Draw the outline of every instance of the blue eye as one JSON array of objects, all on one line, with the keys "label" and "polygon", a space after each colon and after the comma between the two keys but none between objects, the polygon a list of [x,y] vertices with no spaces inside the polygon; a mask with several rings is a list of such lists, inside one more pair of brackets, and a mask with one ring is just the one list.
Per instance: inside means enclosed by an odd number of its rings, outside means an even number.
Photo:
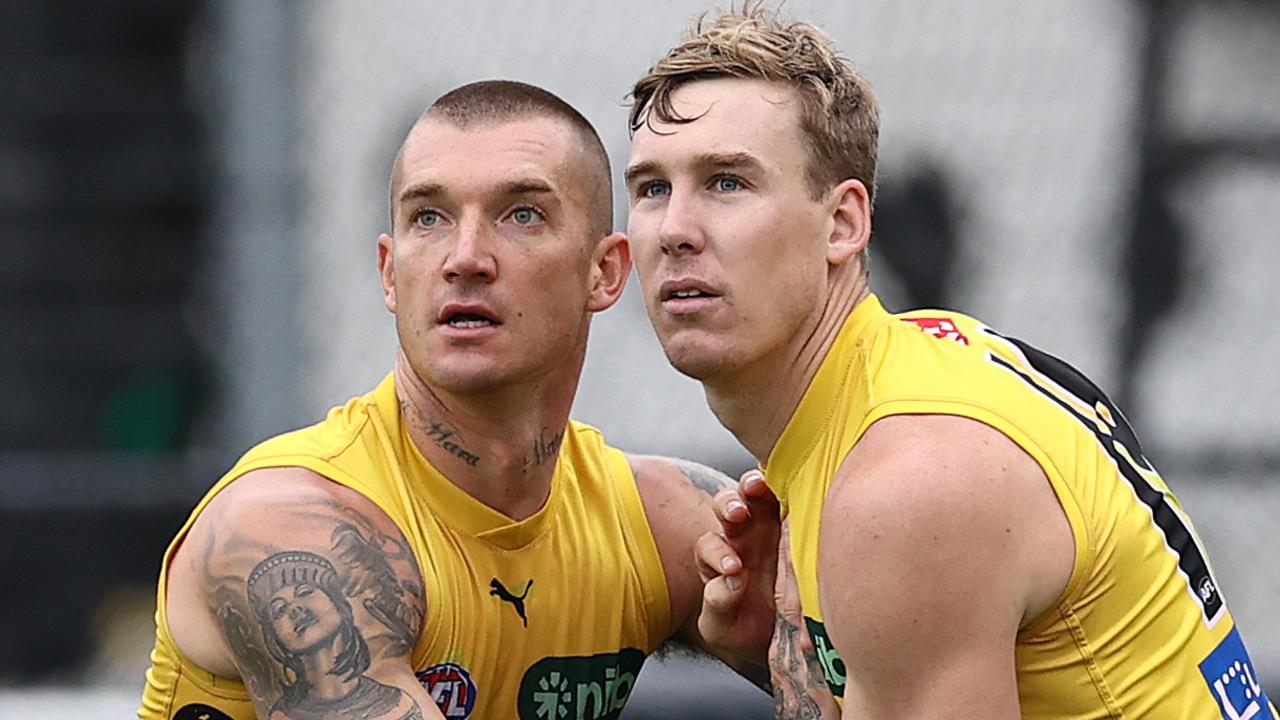
[{"label": "blue eye", "polygon": [[439,223],[440,217],[439,213],[435,210],[429,209],[424,209],[414,214],[414,221],[419,225],[425,227],[431,227]]},{"label": "blue eye", "polygon": [[714,180],[715,189],[720,192],[733,192],[741,189],[742,183],[737,178],[729,177],[719,177]]},{"label": "blue eye", "polygon": [[662,197],[670,194],[670,187],[668,183],[661,181],[651,181],[643,185],[640,189],[640,193],[641,197],[648,198]]},{"label": "blue eye", "polygon": [[510,215],[511,220],[518,225],[532,225],[541,221],[543,217],[537,209],[529,206],[522,206],[514,209]]}]

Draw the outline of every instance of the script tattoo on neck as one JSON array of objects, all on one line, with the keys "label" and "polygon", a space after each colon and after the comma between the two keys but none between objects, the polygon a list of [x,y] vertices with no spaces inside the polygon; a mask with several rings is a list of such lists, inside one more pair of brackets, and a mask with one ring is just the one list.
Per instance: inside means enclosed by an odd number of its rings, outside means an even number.
[{"label": "script tattoo on neck", "polygon": [[561,430],[553,436],[548,437],[547,429],[544,425],[540,430],[538,434],[532,441],[532,456],[524,456],[523,470],[527,471],[530,467],[543,465],[549,461],[554,462],[556,458],[564,437],[565,429]]},{"label": "script tattoo on neck", "polygon": [[433,441],[436,445],[473,467],[477,466],[480,461],[479,457],[457,444],[458,437],[455,429],[438,422],[431,422],[426,428],[427,437]]}]

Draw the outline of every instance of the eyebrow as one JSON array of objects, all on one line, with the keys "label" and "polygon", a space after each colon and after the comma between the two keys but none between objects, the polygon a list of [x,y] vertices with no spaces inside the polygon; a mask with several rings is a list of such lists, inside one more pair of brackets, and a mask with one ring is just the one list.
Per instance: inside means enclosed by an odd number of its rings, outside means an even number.
[{"label": "eyebrow", "polygon": [[[555,195],[555,190],[547,181],[536,178],[528,178],[508,181],[498,186],[497,193],[504,196],[533,195]],[[448,195],[448,189],[440,183],[427,182],[412,185],[405,188],[398,198],[402,204],[410,200],[423,199],[434,199]]]},{"label": "eyebrow", "polygon": [[[739,169],[743,168],[754,169],[762,168],[763,164],[756,156],[748,152],[741,151],[720,153],[712,152],[699,154],[695,156],[690,164],[696,168],[709,169]],[[624,174],[625,183],[630,184],[638,177],[648,175],[659,174],[660,164],[654,161],[645,160],[634,164],[628,167]]]}]

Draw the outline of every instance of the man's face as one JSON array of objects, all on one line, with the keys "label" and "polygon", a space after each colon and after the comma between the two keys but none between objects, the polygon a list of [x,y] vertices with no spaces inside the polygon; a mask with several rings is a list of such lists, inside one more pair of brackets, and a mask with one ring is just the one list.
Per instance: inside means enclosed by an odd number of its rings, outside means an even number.
[{"label": "man's face", "polygon": [[629,233],[648,313],[670,362],[680,371],[703,381],[782,354],[801,343],[813,327],[825,297],[827,270],[826,249],[833,222],[823,203],[811,199],[807,179],[807,158],[798,124],[797,99],[789,88],[756,80],[716,79],[690,82],[673,93],[673,103],[680,116],[698,118],[689,124],[666,124],[655,120],[635,132],[627,175],[630,200]]},{"label": "man's face", "polygon": [[331,641],[341,627],[342,618],[332,599],[321,588],[309,583],[301,583],[294,585],[286,585],[271,596],[267,605],[273,631],[283,647],[295,654],[305,654]]},{"label": "man's face", "polygon": [[537,117],[461,128],[441,120],[420,122],[406,141],[393,198],[394,236],[379,237],[379,256],[386,306],[395,314],[401,346],[415,372],[432,386],[455,392],[483,392],[562,368],[585,340],[589,311],[605,309],[592,302],[593,255],[608,241],[597,244],[589,219],[591,183],[595,177],[578,137],[564,123]]}]

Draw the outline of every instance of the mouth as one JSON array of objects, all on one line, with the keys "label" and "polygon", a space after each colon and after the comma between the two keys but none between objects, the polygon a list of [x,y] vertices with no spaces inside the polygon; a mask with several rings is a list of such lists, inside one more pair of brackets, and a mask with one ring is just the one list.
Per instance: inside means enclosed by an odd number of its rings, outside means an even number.
[{"label": "mouth", "polygon": [[318,621],[315,615],[311,613],[306,613],[306,614],[294,621],[294,632],[296,636],[301,636],[313,625]]},{"label": "mouth", "polygon": [[468,330],[499,326],[503,324],[497,314],[485,307],[478,305],[449,304],[442,309],[437,318],[438,324],[460,330]]},{"label": "mouth", "polygon": [[699,311],[712,304],[722,296],[718,289],[700,280],[687,278],[665,281],[659,288],[658,298],[664,309],[675,314],[685,314]]}]

